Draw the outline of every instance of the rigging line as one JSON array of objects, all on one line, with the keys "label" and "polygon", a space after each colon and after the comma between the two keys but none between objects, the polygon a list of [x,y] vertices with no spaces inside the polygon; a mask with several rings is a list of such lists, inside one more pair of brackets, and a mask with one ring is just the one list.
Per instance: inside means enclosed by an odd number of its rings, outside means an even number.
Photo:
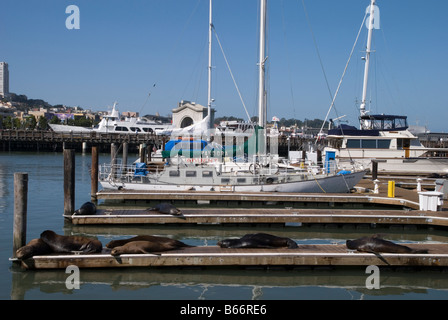
[{"label": "rigging line", "polygon": [[310,30],[315,47],[318,57],[322,71],[324,76],[328,91],[329,91],[330,99],[333,99],[333,97],[329,84],[328,80],[323,64],[320,54],[315,36],[312,28],[311,25],[309,17],[305,4],[304,0],[302,0],[302,4],[305,14],[308,26],[310,29]]},{"label": "rigging line", "polygon": [[[349,58],[347,62],[340,80],[334,96],[332,100],[331,104],[320,130],[320,134],[322,132],[323,128],[324,125],[328,118],[330,112],[334,105],[334,102],[337,96],[342,83],[342,81],[345,76],[349,64],[355,48],[361,32],[365,22],[366,16],[367,18],[368,13],[366,12],[360,27],[354,44],[350,53]],[[319,134],[316,140],[317,143],[317,139],[319,136]],[[342,133],[343,135],[343,130]]]},{"label": "rigging line", "polygon": [[[149,92],[144,103],[141,107],[139,111],[139,113],[140,115],[142,111],[148,101],[151,94],[151,92]],[[152,86],[155,87],[155,84]]]},{"label": "rigging line", "polygon": [[[179,35],[174,44],[169,52],[166,56],[167,58],[163,64],[158,69],[156,77],[153,78],[157,80],[153,84],[147,98],[148,99],[151,94],[152,88],[155,88],[161,77],[163,75],[168,73],[168,69],[174,64],[172,62],[168,62],[173,60],[173,56],[176,51],[178,51],[178,47],[179,47],[181,42],[184,38],[184,35],[188,27],[193,19],[193,17],[197,11],[200,4],[202,0],[197,0],[196,4],[193,9],[183,26],[181,31]],[[142,107],[146,104],[146,102]]]},{"label": "rigging line", "polygon": [[219,46],[223,55],[225,61],[228,69],[229,69],[230,74],[237,91],[240,99],[243,105],[245,111],[248,118],[248,121],[251,122],[251,120],[250,116],[248,112],[245,104],[240,91],[237,84],[232,72],[225,54],[218,36],[214,26],[212,26],[212,30],[213,30]]}]

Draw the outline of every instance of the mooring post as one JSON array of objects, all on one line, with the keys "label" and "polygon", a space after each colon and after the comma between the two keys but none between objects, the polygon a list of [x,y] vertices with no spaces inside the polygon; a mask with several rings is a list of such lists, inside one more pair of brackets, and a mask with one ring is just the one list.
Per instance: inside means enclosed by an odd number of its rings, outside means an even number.
[{"label": "mooring post", "polygon": [[13,238],[13,258],[16,258],[16,250],[25,245],[26,243],[26,235],[27,213],[27,206],[28,184],[28,173],[14,173],[14,215]]},{"label": "mooring post", "polygon": [[319,149],[318,148],[316,152],[317,154],[317,165],[321,166],[322,164],[322,151]]},{"label": "mooring post", "polygon": [[115,143],[111,143],[111,170],[112,178],[115,179],[117,175],[117,147]]},{"label": "mooring post", "polygon": [[149,164],[152,160],[152,155],[151,157],[152,149],[152,145],[148,144],[146,148],[147,161]]},{"label": "mooring post", "polygon": [[374,160],[372,160],[372,181],[377,180],[378,166],[378,161]]},{"label": "mooring post", "polygon": [[75,149],[65,149],[63,154],[64,156],[64,215],[72,215],[74,211],[75,199]]},{"label": "mooring post", "polygon": [[140,162],[142,163],[146,163],[146,143],[144,143],[140,145]]},{"label": "mooring post", "polygon": [[128,142],[123,142],[123,149],[122,166],[124,170],[125,170],[127,166],[128,156],[128,151],[129,147],[128,146]]},{"label": "mooring post", "polygon": [[98,147],[96,146],[92,146],[92,153],[91,174],[91,201],[93,202],[97,202],[98,181],[98,158],[99,160],[98,153]]}]

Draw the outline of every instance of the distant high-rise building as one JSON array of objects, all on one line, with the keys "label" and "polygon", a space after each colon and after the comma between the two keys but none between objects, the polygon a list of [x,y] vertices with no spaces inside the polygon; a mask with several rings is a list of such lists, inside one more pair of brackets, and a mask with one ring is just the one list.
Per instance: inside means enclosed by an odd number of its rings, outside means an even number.
[{"label": "distant high-rise building", "polygon": [[9,95],[9,75],[8,64],[5,62],[0,62],[0,96],[4,97]]}]

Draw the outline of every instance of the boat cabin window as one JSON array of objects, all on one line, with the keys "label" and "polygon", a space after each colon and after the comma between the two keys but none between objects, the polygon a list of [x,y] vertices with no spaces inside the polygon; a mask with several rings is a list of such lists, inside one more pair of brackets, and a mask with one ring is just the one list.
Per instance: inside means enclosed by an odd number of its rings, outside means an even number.
[{"label": "boat cabin window", "polygon": [[397,139],[397,149],[409,148],[411,143],[410,144],[410,139]]},{"label": "boat cabin window", "polygon": [[196,171],[186,171],[186,177],[196,177]]},{"label": "boat cabin window", "polygon": [[125,132],[129,131],[127,127],[117,126],[116,128],[115,126],[115,131],[127,131]]},{"label": "boat cabin window", "polygon": [[202,177],[212,177],[213,175],[212,171],[203,171],[202,173]]},{"label": "boat cabin window", "polygon": [[154,131],[150,128],[143,128],[143,131],[146,132],[152,133]]},{"label": "boat cabin window", "polygon": [[368,149],[388,149],[390,146],[391,140],[389,139],[382,140],[380,139],[348,139],[346,144],[346,148],[352,148],[357,149],[361,148]]},{"label": "boat cabin window", "polygon": [[169,176],[172,177],[176,177],[180,176],[180,172],[178,171],[169,171]]},{"label": "boat cabin window", "polygon": [[377,140],[378,145],[377,148],[384,149],[389,149],[390,147],[391,140],[389,139],[385,139],[387,140]]},{"label": "boat cabin window", "polygon": [[419,139],[411,139],[410,144],[411,142],[411,146],[417,147],[421,147],[423,146],[421,142],[420,143]]},{"label": "boat cabin window", "polygon": [[376,148],[377,140],[361,140],[361,148],[375,149]]},{"label": "boat cabin window", "polygon": [[130,130],[134,132],[141,132],[140,128],[134,127],[130,127]]},{"label": "boat cabin window", "polygon": [[240,183],[245,183],[246,182],[246,178],[237,178],[237,182]]},{"label": "boat cabin window", "polygon": [[342,139],[328,139],[328,146],[333,148],[340,149],[342,146],[342,141],[343,143]]},{"label": "boat cabin window", "polygon": [[361,140],[359,139],[348,139],[346,145],[347,148],[360,148],[360,146]]},{"label": "boat cabin window", "polygon": [[229,183],[230,182],[230,178],[222,178],[221,181],[221,183]]}]

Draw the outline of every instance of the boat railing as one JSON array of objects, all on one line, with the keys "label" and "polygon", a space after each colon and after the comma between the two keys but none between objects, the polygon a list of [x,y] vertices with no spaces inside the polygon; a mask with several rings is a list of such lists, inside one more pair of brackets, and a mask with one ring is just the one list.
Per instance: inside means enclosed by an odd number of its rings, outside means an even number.
[{"label": "boat railing", "polygon": [[116,183],[117,186],[124,183],[139,182],[143,182],[147,179],[148,175],[156,179],[160,176],[160,171],[164,169],[158,165],[137,163],[130,165],[124,165],[120,163],[112,164],[108,163],[104,163],[99,166],[99,181],[107,181],[111,183]]}]

